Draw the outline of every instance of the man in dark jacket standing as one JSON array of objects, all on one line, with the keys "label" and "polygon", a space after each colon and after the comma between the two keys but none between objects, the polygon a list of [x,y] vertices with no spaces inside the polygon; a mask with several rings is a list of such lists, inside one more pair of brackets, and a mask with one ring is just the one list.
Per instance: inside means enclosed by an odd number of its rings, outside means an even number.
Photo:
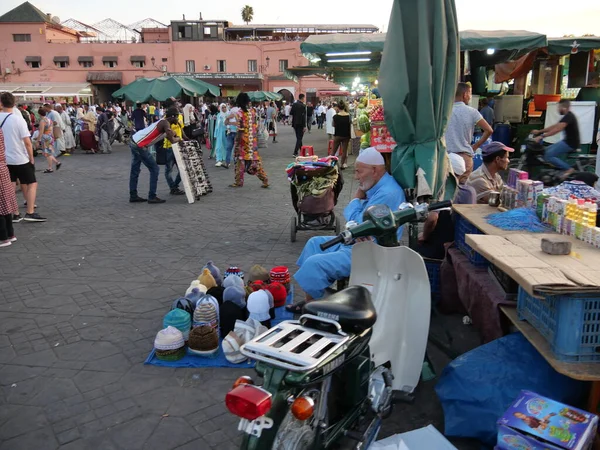
[{"label": "man in dark jacket standing", "polygon": [[295,131],[296,137],[296,144],[294,152],[294,156],[298,156],[298,153],[302,146],[303,136],[306,130],[307,124],[307,109],[304,103],[305,94],[300,94],[298,100],[293,105],[291,111],[292,121],[292,125]]}]

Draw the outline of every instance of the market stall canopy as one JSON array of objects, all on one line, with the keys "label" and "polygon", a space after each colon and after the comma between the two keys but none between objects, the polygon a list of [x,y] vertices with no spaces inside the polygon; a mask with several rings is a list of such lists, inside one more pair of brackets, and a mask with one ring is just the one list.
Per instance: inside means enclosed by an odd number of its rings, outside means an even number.
[{"label": "market stall canopy", "polygon": [[34,84],[12,83],[7,84],[2,84],[0,90],[10,92],[16,97],[22,98],[55,97],[83,97],[88,98],[93,96],[91,86],[87,83],[38,83]]},{"label": "market stall canopy", "polygon": [[164,101],[171,97],[177,98],[184,94],[193,97],[209,94],[215,96],[220,95],[220,89],[216,86],[210,84],[200,80],[188,77],[160,77],[158,78],[140,78],[116,91],[112,94],[114,98],[123,98],[135,102],[144,102],[152,99],[158,101]]},{"label": "market stall canopy", "polygon": [[413,188],[415,197],[431,196],[435,199],[452,198],[456,183],[449,170],[449,163],[443,137],[453,104],[459,70],[459,51],[458,28],[454,0],[394,0],[380,72],[379,89],[384,101],[386,124],[397,145],[392,154],[391,170],[395,179],[411,196]]},{"label": "market stall canopy", "polygon": [[295,81],[299,78],[308,76],[319,75],[338,84],[351,84],[356,77],[360,78],[361,82],[373,82],[378,78],[379,68],[379,62],[377,66],[363,67],[357,67],[321,66],[302,66],[290,68],[285,71],[285,75],[290,79]]},{"label": "market stall canopy", "polygon": [[538,33],[528,31],[516,30],[502,30],[490,31],[466,30],[459,33],[460,39],[460,47],[461,51],[487,51],[488,49],[501,50],[523,51],[528,52],[546,47],[547,43],[547,39],[545,35]]},{"label": "market stall canopy", "polygon": [[370,52],[375,53],[382,52],[386,38],[386,33],[356,33],[352,34],[335,34],[313,35],[307,38],[300,46],[301,50],[304,54],[323,55],[330,53]]},{"label": "market stall canopy", "polygon": [[580,52],[578,51],[585,52],[593,50],[600,50],[600,37],[567,37],[563,38],[548,38],[548,52],[552,55],[565,55]]},{"label": "market stall canopy", "polygon": [[283,95],[274,92],[262,91],[254,91],[246,93],[249,95],[251,101],[257,102],[260,101],[279,101],[283,99]]}]

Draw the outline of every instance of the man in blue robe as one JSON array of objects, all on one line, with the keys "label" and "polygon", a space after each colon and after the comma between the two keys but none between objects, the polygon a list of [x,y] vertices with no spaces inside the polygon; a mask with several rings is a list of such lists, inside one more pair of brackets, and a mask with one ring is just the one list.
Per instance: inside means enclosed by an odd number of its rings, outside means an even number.
[{"label": "man in blue robe", "polygon": [[[344,210],[344,216],[348,222],[362,223],[364,212],[368,207],[379,204],[384,204],[396,211],[405,200],[404,192],[393,177],[386,172],[384,158],[376,149],[371,147],[362,151],[356,161],[355,166],[355,178],[358,182],[358,189],[354,198]],[[323,297],[325,289],[338,279],[350,277],[352,245],[339,244],[324,251],[320,250],[320,244],[332,240],[331,236],[312,237],[305,246],[297,262],[299,268],[294,277],[306,294],[306,300],[318,299]],[[300,312],[304,302],[289,306],[289,311]],[[399,239],[402,234],[402,227],[398,231]]]}]

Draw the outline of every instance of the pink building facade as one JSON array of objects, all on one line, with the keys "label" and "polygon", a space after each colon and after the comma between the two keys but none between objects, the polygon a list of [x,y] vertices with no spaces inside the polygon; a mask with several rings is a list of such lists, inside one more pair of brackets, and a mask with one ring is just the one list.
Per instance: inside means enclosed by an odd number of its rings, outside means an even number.
[{"label": "pink building facade", "polygon": [[[109,101],[112,92],[140,77],[157,77],[166,74],[184,74],[197,77],[222,88],[222,96],[234,96],[241,91],[264,90],[280,92],[292,99],[303,93],[316,101],[320,91],[335,91],[339,86],[316,76],[292,80],[283,75],[287,67],[307,65],[309,61],[301,55],[300,40],[226,40],[226,27],[219,28],[220,37],[195,40],[187,39],[186,31],[177,21],[167,28],[142,29],[138,42],[82,42],[82,33],[53,22],[50,17],[26,3],[0,17],[0,91],[19,85],[21,92],[33,85],[49,86],[88,85],[95,102]],[[200,30],[208,23],[193,22]]]}]

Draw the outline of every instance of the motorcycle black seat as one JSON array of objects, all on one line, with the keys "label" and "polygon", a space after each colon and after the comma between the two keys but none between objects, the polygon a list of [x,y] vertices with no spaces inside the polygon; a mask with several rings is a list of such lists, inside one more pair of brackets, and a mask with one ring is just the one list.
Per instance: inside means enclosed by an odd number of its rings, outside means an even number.
[{"label": "motorcycle black seat", "polygon": [[351,286],[330,296],[323,300],[308,302],[303,309],[303,313],[322,317],[332,319],[338,322],[344,331],[350,333],[360,333],[370,328],[375,324],[377,317],[376,309],[371,300],[370,292],[365,288],[361,286]]}]

